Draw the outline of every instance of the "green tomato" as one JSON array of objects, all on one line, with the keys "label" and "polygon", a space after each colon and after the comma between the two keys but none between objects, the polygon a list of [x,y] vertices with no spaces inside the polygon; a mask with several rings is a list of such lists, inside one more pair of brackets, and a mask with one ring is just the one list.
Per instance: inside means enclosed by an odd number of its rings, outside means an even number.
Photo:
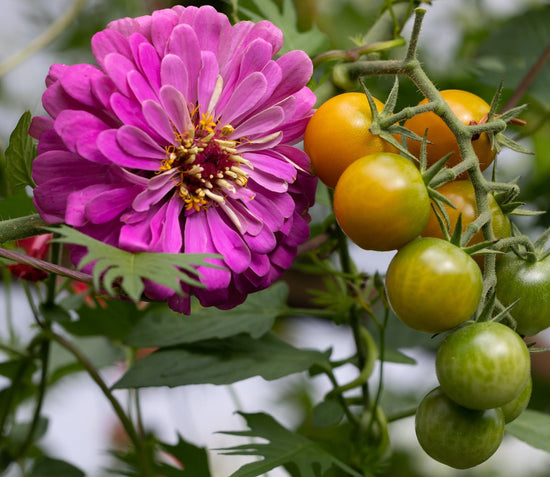
[{"label": "green tomato", "polygon": [[465,326],[447,336],[440,346],[436,356],[436,372],[442,390],[453,400],[464,407],[480,410],[500,407],[513,400],[525,387],[530,377],[530,355],[526,345],[519,335],[505,325],[495,322],[480,322]]},{"label": "green tomato", "polygon": [[504,415],[505,422],[506,424],[516,419],[527,407],[530,400],[531,395],[532,391],[532,380],[530,377],[527,384],[517,397],[512,400],[501,407]]},{"label": "green tomato", "polygon": [[444,394],[440,388],[436,388],[426,395],[418,406],[415,421],[415,430],[419,443],[426,453],[439,462],[458,469],[464,469],[476,466],[489,458],[498,448],[502,440],[504,432],[504,417],[501,409],[491,409],[482,411],[468,409],[458,405]]},{"label": "green tomato", "polygon": [[519,299],[510,312],[517,322],[516,331],[522,335],[530,336],[534,335],[550,326],[550,255],[541,261],[529,262],[521,259],[513,254],[507,254],[498,261],[496,270],[497,276],[497,284],[496,289],[497,297],[506,307]]},{"label": "green tomato", "polygon": [[473,259],[463,250],[447,241],[436,238],[420,238],[401,248],[391,261],[386,276],[386,289],[389,301],[397,317],[411,328],[431,333],[437,333],[451,329],[467,320],[475,312],[481,297],[483,284],[481,271]]}]

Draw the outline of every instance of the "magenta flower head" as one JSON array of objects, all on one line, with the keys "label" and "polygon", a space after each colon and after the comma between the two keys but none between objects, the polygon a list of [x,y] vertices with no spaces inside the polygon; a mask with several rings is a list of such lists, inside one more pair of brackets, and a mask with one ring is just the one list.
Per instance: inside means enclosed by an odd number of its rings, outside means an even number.
[{"label": "magenta flower head", "polygon": [[[192,288],[182,283],[183,291],[197,296],[203,306],[230,308],[242,302],[248,294],[268,286],[291,265],[299,245],[309,237],[308,210],[314,200],[316,181],[309,173],[309,157],[294,144],[300,141],[316,98],[306,86],[312,72],[312,63],[303,51],[292,51],[274,59],[283,42],[281,31],[268,21],[231,24],[226,17],[208,5],[200,8],[176,6],[144,17],[114,21],[92,38],[92,48],[97,64],[53,65],[47,77],[43,105],[50,117],[34,117],[30,133],[39,140],[38,155],[33,164],[34,202],[41,217],[52,224],[63,222],[99,240],[131,252],[218,253],[225,258],[211,261],[224,268],[199,267],[199,277],[205,288]],[[166,300],[174,310],[189,313],[189,296],[183,297],[155,283],[147,283],[145,293],[151,299]]]}]

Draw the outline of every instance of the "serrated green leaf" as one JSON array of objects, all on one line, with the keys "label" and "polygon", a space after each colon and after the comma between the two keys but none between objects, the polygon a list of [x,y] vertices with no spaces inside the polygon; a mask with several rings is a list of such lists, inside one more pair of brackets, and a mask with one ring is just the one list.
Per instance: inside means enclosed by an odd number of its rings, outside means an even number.
[{"label": "serrated green leaf", "polygon": [[283,0],[282,10],[271,0],[251,0],[260,13],[259,15],[241,6],[238,8],[243,12],[253,21],[256,22],[266,19],[270,21],[282,30],[284,38],[284,44],[280,53],[283,54],[293,50],[304,50],[310,57],[321,51],[327,42],[326,36],[314,25],[310,30],[303,32],[299,31],[297,27],[297,15],[292,0]]},{"label": "serrated green leaf", "polygon": [[270,330],[277,316],[286,310],[286,302],[288,294],[288,289],[285,283],[277,283],[267,289],[251,295],[247,299],[244,303],[230,310],[223,311],[212,308],[203,308],[186,317],[166,309],[148,311],[127,336],[125,343],[131,346],[140,347],[163,347],[195,342],[213,338],[222,339],[242,333],[248,334],[253,338],[258,338]]},{"label": "serrated green leaf", "polygon": [[119,286],[132,300],[136,301],[140,299],[145,286],[143,280],[147,279],[169,288],[178,294],[183,295],[180,281],[196,287],[203,287],[202,283],[191,277],[189,273],[197,275],[196,266],[219,268],[204,259],[223,258],[219,255],[213,254],[197,254],[145,253],[131,253],[96,240],[66,225],[46,229],[58,235],[53,241],[78,245],[85,247],[87,252],[78,265],[80,269],[93,262],[93,276],[95,289],[104,289],[111,295],[119,295],[114,288]]},{"label": "serrated green leaf", "polygon": [[154,386],[165,386],[172,387],[193,384],[229,384],[255,376],[261,376],[267,380],[273,380],[287,375],[305,371],[317,362],[327,361],[328,355],[317,350],[297,349],[281,340],[269,332],[256,340],[247,335],[239,335],[222,340],[214,339],[181,346],[177,348],[162,349],[140,360],[115,384],[115,388],[136,388]]},{"label": "serrated green leaf", "polygon": [[507,433],[528,444],[534,447],[550,453],[550,415],[533,410],[527,409],[511,423],[507,424],[505,429]]},{"label": "serrated green leaf", "polygon": [[301,477],[317,477],[326,473],[333,465],[353,477],[359,477],[363,475],[358,473],[312,441],[289,430],[280,425],[273,417],[263,413],[251,414],[240,413],[246,421],[250,429],[246,431],[225,431],[221,433],[231,435],[249,437],[253,438],[258,437],[268,440],[270,444],[251,442],[247,444],[226,448],[223,453],[227,455],[254,455],[263,456],[262,460],[246,464],[236,471],[229,477],[254,477],[262,475],[282,465],[293,464],[297,470],[297,475]]},{"label": "serrated green leaf", "polygon": [[44,456],[37,459],[31,472],[30,477],[84,477],[85,473],[75,466],[65,461]]},{"label": "serrated green leaf", "polygon": [[31,121],[31,115],[30,111],[26,111],[19,120],[9,139],[9,144],[5,152],[5,164],[8,187],[12,192],[16,192],[28,185],[35,186],[32,177],[32,163],[36,155],[36,147],[32,138],[29,136],[28,131]]}]

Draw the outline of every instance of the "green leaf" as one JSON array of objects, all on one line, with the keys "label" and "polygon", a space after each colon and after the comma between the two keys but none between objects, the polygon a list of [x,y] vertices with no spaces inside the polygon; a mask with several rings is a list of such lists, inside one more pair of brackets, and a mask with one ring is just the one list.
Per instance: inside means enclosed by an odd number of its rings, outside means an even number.
[{"label": "green leaf", "polygon": [[252,21],[257,22],[266,19],[270,21],[282,30],[284,38],[284,44],[280,52],[282,54],[286,53],[292,50],[304,50],[310,57],[321,51],[327,43],[327,39],[323,33],[314,25],[311,29],[305,32],[300,32],[297,27],[297,14],[292,0],[283,0],[282,12],[272,0],[251,0],[261,15],[259,15],[248,9],[241,6],[240,10],[244,12]]},{"label": "green leaf", "polygon": [[182,437],[178,435],[178,441],[176,445],[171,445],[163,443],[159,443],[160,447],[167,453],[174,457],[183,465],[184,469],[183,475],[191,477],[208,477],[211,475],[207,452],[205,448],[198,447],[182,439]]},{"label": "green leaf", "polygon": [[245,444],[224,449],[224,455],[256,455],[264,457],[262,460],[246,464],[229,477],[256,477],[283,465],[291,464],[295,466],[300,477],[315,477],[322,475],[334,466],[354,477],[363,476],[320,447],[316,443],[285,428],[270,416],[262,413],[252,414],[239,413],[245,418],[250,430],[246,431],[223,431],[224,434],[254,438],[258,437],[268,440],[270,444],[252,442]]},{"label": "green leaf", "polygon": [[198,287],[204,286],[197,280],[192,278],[189,274],[198,275],[197,270],[193,267],[200,266],[215,268],[220,268],[204,260],[223,257],[213,254],[205,254],[131,253],[96,240],[70,227],[63,225],[46,229],[60,236],[51,241],[83,246],[87,248],[87,252],[78,265],[80,269],[93,262],[93,273],[94,285],[98,290],[104,288],[108,294],[116,296],[115,287],[119,286],[132,300],[136,301],[140,299],[145,286],[142,280],[147,279],[169,288],[179,294],[183,294],[180,281]]},{"label": "green leaf", "polygon": [[[94,366],[99,369],[111,365],[115,362],[120,361],[124,359],[124,354],[122,350],[114,345],[111,341],[102,337],[72,338],[73,344],[91,361]],[[84,370],[83,366],[79,363],[71,353],[61,346],[54,343],[51,349],[49,372],[50,376],[49,381],[50,385],[62,378],[70,374]]]},{"label": "green leaf", "polygon": [[258,338],[271,329],[276,317],[286,310],[286,302],[288,294],[287,286],[283,283],[277,283],[267,289],[251,295],[243,304],[230,310],[223,311],[212,308],[203,308],[187,317],[165,309],[153,310],[147,313],[130,332],[125,341],[128,345],[138,347],[163,347],[215,338],[220,339],[246,332],[253,338]]},{"label": "green leaf", "polygon": [[48,457],[40,457],[35,463],[35,464],[29,477],[84,477],[85,473],[75,466],[67,462],[61,460]]},{"label": "green leaf", "polygon": [[6,361],[0,363],[0,376],[3,376],[11,380],[15,378],[17,374],[21,372],[22,366],[26,366],[24,377],[30,380],[31,376],[35,372],[37,368],[35,363],[31,362],[27,363],[27,358],[23,358],[21,359],[17,359]]},{"label": "green leaf", "polygon": [[16,218],[37,213],[31,198],[24,189],[22,189],[4,198],[0,198],[0,220],[6,220],[12,218]]},{"label": "green leaf", "polygon": [[105,300],[106,306],[100,309],[83,305],[78,311],[79,318],[75,321],[61,323],[64,328],[73,335],[82,336],[101,336],[113,340],[123,340],[127,335],[137,321],[146,312],[138,310],[134,303],[122,300]]},{"label": "green leaf", "polygon": [[[505,88],[514,89],[518,86],[527,73],[541,55],[544,49],[550,42],[550,5],[535,7],[520,15],[515,15],[498,27],[493,29],[481,46],[476,58],[468,61],[476,68],[475,74],[481,82],[490,86],[495,86],[502,79]],[[550,82],[550,63],[547,63],[538,73],[529,87],[529,94],[543,104],[550,107],[550,90],[548,86]]]},{"label": "green leaf", "polygon": [[344,411],[341,405],[335,401],[330,399],[328,400],[322,401],[313,408],[312,417],[312,421],[315,427],[322,429],[337,425],[344,417]]},{"label": "green leaf", "polygon": [[136,362],[116,384],[114,388],[136,388],[154,386],[165,386],[172,387],[193,384],[228,384],[256,376],[261,376],[267,380],[273,380],[287,375],[305,371],[317,362],[325,362],[328,358],[327,354],[316,350],[297,349],[281,340],[269,332],[256,340],[247,335],[237,335],[224,340],[214,339],[168,349],[162,349]]},{"label": "green leaf", "polygon": [[506,425],[506,432],[520,440],[534,447],[550,453],[550,415],[533,410],[527,409],[518,417],[513,421]]},{"label": "green leaf", "polygon": [[397,349],[387,348],[384,351],[384,362],[389,362],[399,364],[405,364],[414,365],[416,364],[416,360],[410,357]]},{"label": "green leaf", "polygon": [[8,185],[12,192],[16,192],[28,185],[35,186],[32,177],[32,163],[36,155],[36,147],[32,138],[29,136],[28,131],[31,121],[31,115],[30,111],[26,111],[19,120],[9,139],[9,144],[5,152],[5,160],[6,174]]}]

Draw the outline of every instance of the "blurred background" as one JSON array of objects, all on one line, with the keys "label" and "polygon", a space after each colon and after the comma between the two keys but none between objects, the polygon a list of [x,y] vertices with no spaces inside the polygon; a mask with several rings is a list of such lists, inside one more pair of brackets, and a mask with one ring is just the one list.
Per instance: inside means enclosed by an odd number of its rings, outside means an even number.
[{"label": "blurred background", "polygon": [[[489,101],[501,78],[504,82],[504,104],[550,42],[550,2],[542,0],[433,0],[427,9],[420,46],[421,56],[428,72],[440,89],[452,88],[469,90]],[[159,0],[2,0],[0,20],[0,149],[5,149],[10,134],[24,110],[40,115],[44,81],[51,63],[94,62],[89,46],[91,36],[112,20],[126,16],[137,16],[178,3],[184,5],[211,4],[231,15],[231,2],[175,2]],[[234,444],[234,438],[216,431],[244,429],[243,419],[233,413],[237,409],[247,412],[268,411],[286,425],[298,425],[307,409],[329,388],[323,378],[311,381],[302,376],[295,377],[268,383],[257,377],[231,386],[190,386],[185,388],[145,390],[142,395],[145,424],[168,441],[176,441],[176,432],[194,444],[214,449]],[[122,436],[108,403],[85,374],[72,374],[59,382],[46,397],[45,412],[50,417],[50,426],[42,444],[49,454],[73,463],[94,477],[104,475],[103,468],[109,465],[110,457],[105,449]],[[547,63],[537,76],[522,101],[530,104],[524,128],[512,128],[511,134],[536,153],[531,156],[503,151],[498,158],[498,177],[505,180],[520,176],[521,198],[532,209],[550,210],[550,67]],[[549,475],[550,457],[509,437],[490,460],[471,471],[457,471],[438,464],[426,456],[415,441],[413,417],[392,424],[390,431],[395,454],[387,476],[504,476],[540,477]],[[327,35],[327,48],[348,49],[354,46],[353,37],[366,33],[382,0],[293,0],[298,12],[300,29],[309,29],[313,24]],[[387,391],[403,402],[415,402],[436,385],[432,350],[436,347],[427,336],[406,329],[396,321],[388,334],[391,344],[417,360],[417,366],[389,364],[385,374]],[[345,358],[352,352],[353,340],[345,328],[317,320],[300,318],[281,323],[281,332],[297,346],[323,349],[333,348],[334,359]],[[550,412],[550,355],[541,352],[534,361],[535,383],[531,408]],[[109,384],[115,382],[124,371],[115,353],[100,340],[91,340],[84,344],[88,353],[104,359],[103,375]],[[13,287],[10,300],[16,318],[15,329],[18,339],[24,342],[33,321],[23,291]],[[392,254],[351,249],[359,268],[367,273],[384,272]],[[245,458],[220,456],[213,450],[210,457],[214,477],[226,477],[245,462]],[[534,237],[550,224],[547,214],[521,221],[521,228]],[[400,105],[416,104],[420,98],[413,85],[402,83]],[[9,300],[4,287],[0,287],[0,337],[8,337],[4,313]],[[369,86],[381,99],[389,91],[390,81],[384,78],[370,80]],[[327,211],[320,205],[313,213],[320,222]],[[550,334],[536,337],[538,343],[550,346]],[[339,375],[344,381],[353,370],[343,368]],[[69,357],[60,352],[55,355],[60,364]],[[0,202],[0,218],[10,217]],[[284,471],[272,471],[270,477],[285,476]],[[409,23],[402,32],[406,38],[411,28]],[[330,91],[336,93],[340,85],[335,84]],[[324,89],[319,96],[320,102],[327,93]],[[117,395],[124,401],[125,393]]]}]

